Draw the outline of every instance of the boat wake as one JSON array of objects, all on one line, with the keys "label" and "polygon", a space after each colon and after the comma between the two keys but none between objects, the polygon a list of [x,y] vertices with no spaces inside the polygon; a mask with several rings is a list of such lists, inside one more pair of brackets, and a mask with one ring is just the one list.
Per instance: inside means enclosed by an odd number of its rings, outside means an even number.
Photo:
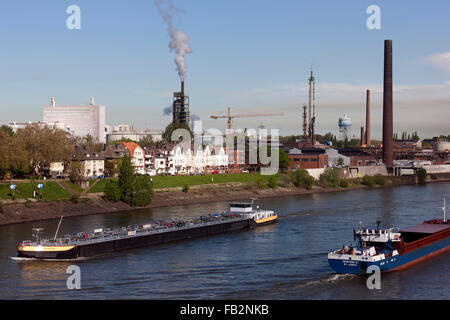
[{"label": "boat wake", "polygon": [[356,278],[360,276],[352,274],[351,274],[332,274],[327,277],[318,279],[304,281],[296,287],[306,287],[313,286],[328,285],[333,284],[337,282]]},{"label": "boat wake", "polygon": [[35,258],[19,257],[9,257],[9,259],[16,261],[28,262],[37,261],[43,261],[60,262],[81,261],[86,260],[89,258],[81,257],[74,259],[39,259]]}]

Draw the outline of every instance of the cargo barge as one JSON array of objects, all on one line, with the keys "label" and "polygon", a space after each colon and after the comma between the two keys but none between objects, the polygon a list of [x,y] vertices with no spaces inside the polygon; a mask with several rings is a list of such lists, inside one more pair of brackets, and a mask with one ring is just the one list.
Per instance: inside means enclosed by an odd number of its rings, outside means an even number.
[{"label": "cargo barge", "polygon": [[57,231],[53,239],[41,239],[42,229],[33,229],[34,240],[28,240],[20,242],[17,251],[18,257],[40,259],[74,259],[109,253],[129,249],[206,236],[246,229],[251,229],[258,226],[275,223],[278,217],[274,211],[254,209],[253,203],[232,203],[228,212],[203,216],[188,220],[167,222],[163,221],[142,225],[128,226],[113,230],[109,229],[97,229],[90,233],[81,232],[57,238]]},{"label": "cargo barge", "polygon": [[333,251],[328,254],[328,259],[330,267],[338,273],[363,275],[367,273],[367,269],[371,266],[378,266],[382,272],[396,271],[401,270],[426,259],[446,251],[450,249],[450,226],[445,216],[445,200],[444,203],[444,219],[438,219],[426,221],[419,225],[401,230],[393,228],[383,230],[378,227],[374,229],[364,228],[360,227],[358,231],[353,231],[356,245],[352,246],[343,246],[340,250]]}]

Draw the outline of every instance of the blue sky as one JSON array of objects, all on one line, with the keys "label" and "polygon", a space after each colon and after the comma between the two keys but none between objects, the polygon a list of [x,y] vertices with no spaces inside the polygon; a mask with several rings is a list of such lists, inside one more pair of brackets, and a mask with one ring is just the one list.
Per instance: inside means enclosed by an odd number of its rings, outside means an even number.
[{"label": "blue sky", "polygon": [[[175,6],[184,11],[174,18],[175,26],[189,35],[193,53],[186,56],[187,75],[186,88],[191,100],[191,111],[202,118],[204,128],[225,128],[226,120],[211,121],[210,114],[224,113],[229,105],[236,113],[259,112],[285,112],[283,117],[235,120],[234,127],[255,127],[261,124],[280,129],[282,134],[301,134],[301,105],[307,101],[307,77],[312,63],[317,77],[317,133],[338,132],[337,119],[345,113],[353,119],[355,136],[359,136],[359,127],[364,124],[365,89],[372,89],[372,136],[381,139],[383,55],[383,39],[392,39],[394,43],[394,74],[395,98],[394,132],[418,130],[421,135],[450,134],[450,33],[450,2],[437,0],[432,2],[398,0],[394,1],[364,0],[333,1],[273,0],[218,1],[214,0],[174,0]],[[138,128],[164,128],[171,119],[162,115],[162,110],[171,104],[173,90],[179,89],[179,79],[174,61],[175,54],[167,48],[170,40],[165,22],[160,18],[153,1],[54,0],[28,1],[16,0],[0,5],[0,122],[42,120],[42,107],[50,104],[50,97],[54,96],[58,105],[88,104],[90,96],[95,96],[96,103],[106,105],[108,124],[128,123]],[[66,25],[66,8],[73,3],[81,8],[81,30],[67,30]],[[381,7],[381,30],[368,30],[366,8],[373,3]]]}]

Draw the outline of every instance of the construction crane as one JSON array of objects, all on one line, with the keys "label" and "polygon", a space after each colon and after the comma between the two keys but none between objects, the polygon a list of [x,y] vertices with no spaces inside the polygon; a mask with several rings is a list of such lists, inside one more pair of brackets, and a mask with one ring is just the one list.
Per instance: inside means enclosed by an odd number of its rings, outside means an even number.
[{"label": "construction crane", "polygon": [[231,129],[232,121],[233,118],[238,118],[257,117],[277,116],[282,116],[285,114],[281,113],[255,113],[241,114],[237,114],[231,115],[231,109],[229,106],[227,115],[211,115],[211,118],[216,120],[219,119],[227,118],[228,120],[228,129]]}]

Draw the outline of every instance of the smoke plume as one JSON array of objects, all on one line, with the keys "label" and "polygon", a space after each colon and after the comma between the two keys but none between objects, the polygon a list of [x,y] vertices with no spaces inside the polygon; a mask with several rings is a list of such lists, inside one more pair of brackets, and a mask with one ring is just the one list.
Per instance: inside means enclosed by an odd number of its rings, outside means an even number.
[{"label": "smoke plume", "polygon": [[201,120],[200,117],[195,114],[191,114],[190,117],[190,126],[193,130],[194,126],[194,122],[196,121],[200,121]]},{"label": "smoke plume", "polygon": [[183,11],[176,9],[171,0],[154,0],[160,16],[167,22],[168,26],[168,31],[171,38],[171,41],[168,47],[177,54],[175,61],[177,68],[178,73],[182,81],[185,81],[186,76],[185,55],[187,54],[191,54],[192,52],[188,42],[190,37],[185,33],[179,30],[173,26],[173,16],[177,13]]},{"label": "smoke plume", "polygon": [[173,108],[174,107],[170,106],[168,107],[163,109],[163,114],[164,116],[168,116],[172,114]]}]

